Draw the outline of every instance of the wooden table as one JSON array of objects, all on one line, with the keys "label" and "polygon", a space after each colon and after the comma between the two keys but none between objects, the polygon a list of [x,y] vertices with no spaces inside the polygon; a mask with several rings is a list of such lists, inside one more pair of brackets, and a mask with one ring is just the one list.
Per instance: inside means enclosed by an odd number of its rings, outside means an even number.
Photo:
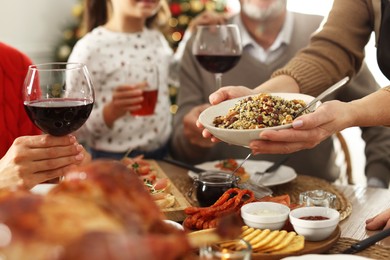
[{"label": "wooden table", "polygon": [[[341,231],[341,237],[347,237],[359,240],[361,240],[377,232],[367,231],[365,228],[365,220],[390,207],[390,190],[386,189],[362,187],[360,186],[347,185],[345,186],[336,186],[350,201],[352,205],[352,211],[351,215],[340,223]],[[192,179],[187,175],[187,170],[168,163],[159,161],[159,165],[182,194],[186,194],[192,186]],[[390,247],[390,237],[378,243],[384,246]]]},{"label": "wooden table", "polygon": [[[367,231],[365,228],[365,220],[372,217],[390,207],[390,189],[374,188],[348,185],[346,186],[337,186],[351,202],[352,206],[352,214],[340,224],[341,230],[341,237],[348,237],[361,240],[377,232],[371,231]],[[390,247],[390,237],[379,242],[382,246]]]}]

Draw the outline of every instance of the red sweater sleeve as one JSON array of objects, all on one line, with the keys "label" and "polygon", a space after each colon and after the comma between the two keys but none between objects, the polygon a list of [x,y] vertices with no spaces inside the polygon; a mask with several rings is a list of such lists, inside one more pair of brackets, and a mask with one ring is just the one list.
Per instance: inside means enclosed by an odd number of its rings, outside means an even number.
[{"label": "red sweater sleeve", "polygon": [[34,135],[42,133],[30,120],[23,106],[22,89],[24,80],[28,67],[32,62],[27,56],[14,48],[0,42],[0,137],[0,158],[3,157],[6,152],[12,144],[15,138],[26,135]]}]

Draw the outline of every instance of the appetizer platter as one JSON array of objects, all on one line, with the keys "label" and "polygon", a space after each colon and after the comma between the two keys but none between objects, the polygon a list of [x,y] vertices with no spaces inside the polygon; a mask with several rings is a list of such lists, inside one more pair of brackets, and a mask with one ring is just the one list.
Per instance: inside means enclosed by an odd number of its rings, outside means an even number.
[{"label": "appetizer platter", "polygon": [[185,197],[169,179],[162,169],[161,169],[156,161],[143,159],[143,155],[133,158],[128,157],[121,160],[127,167],[132,169],[139,175],[140,179],[144,182],[145,186],[149,191],[157,205],[158,205],[168,219],[175,221],[183,221],[185,217],[184,209],[191,206],[191,205]]}]

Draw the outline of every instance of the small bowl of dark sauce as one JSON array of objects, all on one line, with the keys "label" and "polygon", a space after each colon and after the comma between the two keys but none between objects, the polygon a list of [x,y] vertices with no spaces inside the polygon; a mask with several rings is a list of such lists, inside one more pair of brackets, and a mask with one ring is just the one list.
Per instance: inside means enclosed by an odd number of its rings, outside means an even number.
[{"label": "small bowl of dark sauce", "polygon": [[340,213],[336,210],[331,208],[325,207],[303,207],[294,209],[290,212],[289,217],[291,223],[296,233],[304,236],[306,240],[311,241],[319,241],[327,239],[336,229],[340,219]]},{"label": "small bowl of dark sauce", "polygon": [[198,177],[194,179],[193,187],[192,188],[188,195],[191,196],[193,191],[195,191],[196,198],[200,206],[207,207],[213,205],[228,189],[236,187],[239,179],[235,176],[228,172],[208,171],[200,173]]}]

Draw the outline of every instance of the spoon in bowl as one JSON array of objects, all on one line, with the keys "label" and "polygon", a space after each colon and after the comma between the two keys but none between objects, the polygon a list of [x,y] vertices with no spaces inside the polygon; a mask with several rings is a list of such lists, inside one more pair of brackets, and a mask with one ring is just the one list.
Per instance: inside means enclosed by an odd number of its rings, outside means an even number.
[{"label": "spoon in bowl", "polygon": [[299,110],[294,114],[293,118],[297,118],[300,115],[305,111],[310,108],[314,105],[319,101],[326,97],[344,85],[349,81],[349,77],[347,76],[330,87],[324,91],[315,98],[308,104],[304,107]]}]

